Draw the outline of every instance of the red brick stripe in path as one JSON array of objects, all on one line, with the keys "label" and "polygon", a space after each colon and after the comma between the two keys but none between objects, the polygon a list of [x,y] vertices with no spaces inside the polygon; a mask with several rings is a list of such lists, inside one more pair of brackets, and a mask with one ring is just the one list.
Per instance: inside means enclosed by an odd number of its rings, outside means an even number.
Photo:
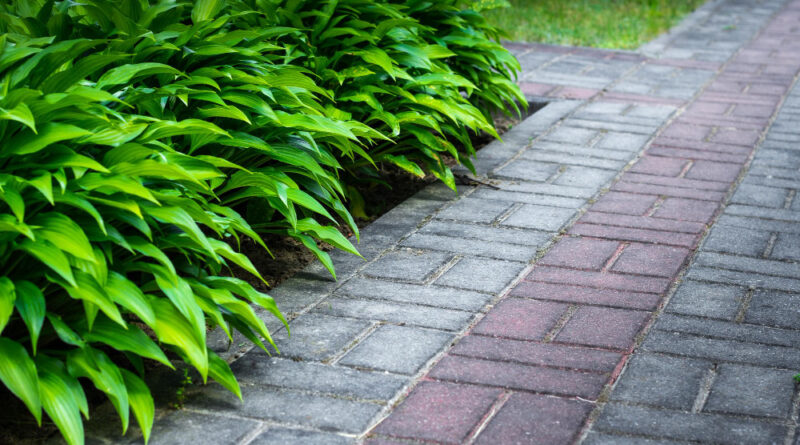
[{"label": "red brick stripe in path", "polygon": [[[524,443],[560,444],[577,441],[596,400],[606,386],[612,383],[634,346],[634,342],[692,252],[747,159],[800,69],[800,46],[784,42],[797,42],[800,32],[795,25],[800,21],[800,1],[794,1],[783,11],[719,73],[713,82],[658,136],[642,158],[605,194],[501,301],[439,362],[393,413],[373,430],[370,443],[391,443],[393,438],[450,443],[472,441],[479,444]],[[616,94],[613,100],[625,100],[624,95]]]}]

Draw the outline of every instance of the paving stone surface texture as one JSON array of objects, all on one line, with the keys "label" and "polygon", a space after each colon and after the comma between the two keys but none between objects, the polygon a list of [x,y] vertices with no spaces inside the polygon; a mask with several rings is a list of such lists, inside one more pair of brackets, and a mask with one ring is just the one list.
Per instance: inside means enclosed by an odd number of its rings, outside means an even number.
[{"label": "paving stone surface texture", "polygon": [[[339,281],[332,281],[319,263],[311,266],[272,292],[290,322],[291,337],[267,315],[282,354],[271,357],[259,350],[239,349],[218,335],[213,348],[229,360],[242,385],[243,402],[216,384],[189,388],[184,410],[159,409],[151,444],[399,444],[403,443],[550,444],[798,443],[798,393],[791,376],[800,369],[800,171],[800,88],[792,89],[800,67],[800,0],[712,0],[667,34],[634,52],[509,43],[524,67],[519,81],[527,96],[549,104],[478,153],[477,174],[493,186],[460,186],[457,196],[440,184],[428,187],[363,230],[359,248],[366,260],[335,252]],[[142,443],[135,430],[120,439],[110,416],[96,415],[88,431],[90,443]]]}]

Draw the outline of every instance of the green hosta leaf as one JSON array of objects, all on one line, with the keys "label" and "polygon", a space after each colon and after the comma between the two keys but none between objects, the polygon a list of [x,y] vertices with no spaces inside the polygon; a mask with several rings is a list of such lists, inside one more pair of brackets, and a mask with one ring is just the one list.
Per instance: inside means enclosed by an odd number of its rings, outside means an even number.
[{"label": "green hosta leaf", "polygon": [[44,371],[39,373],[39,389],[44,410],[53,421],[69,445],[84,445],[84,433],[79,404],[75,399],[73,391],[59,375]]},{"label": "green hosta leaf", "polygon": [[[90,303],[96,306],[111,319],[123,327],[128,327],[120,313],[118,308],[105,292],[104,288],[99,285],[94,277],[85,272],[76,270],[75,277],[78,285],[71,287],[67,287],[66,289],[70,296],[74,299]],[[88,319],[90,328],[93,320]]]},{"label": "green hosta leaf", "polygon": [[98,162],[91,158],[77,153],[72,150],[65,148],[61,148],[57,150],[48,150],[47,155],[42,162],[37,162],[37,167],[42,168],[47,168],[52,169],[64,167],[80,167],[105,173],[109,173],[108,169],[104,167]]},{"label": "green hosta leaf", "polygon": [[[123,193],[144,199],[158,205],[158,201],[153,195],[150,190],[146,187],[138,180],[132,177],[119,175],[104,175],[96,173],[88,173],[76,182],[83,189],[89,191],[96,190],[101,193],[110,194],[117,192]],[[143,174],[148,171],[139,171]]]},{"label": "green hosta leaf", "polygon": [[248,257],[240,253],[234,251],[228,243],[210,238],[209,241],[213,247],[215,252],[225,258],[254,275],[266,283]]},{"label": "green hosta leaf", "polygon": [[0,337],[0,379],[10,391],[22,400],[36,419],[38,424],[41,425],[41,407],[39,385],[36,367],[24,347],[11,339]]},{"label": "green hosta leaf", "polygon": [[420,166],[411,161],[404,155],[397,155],[385,154],[381,156],[376,160],[389,162],[418,177],[423,178],[425,177],[425,173]]},{"label": "green hosta leaf", "polygon": [[53,191],[52,180],[53,182],[53,176],[48,172],[43,172],[36,177],[32,179],[27,180],[26,182],[40,192],[50,204],[54,204]]},{"label": "green hosta leaf", "polygon": [[140,290],[138,286],[117,272],[110,271],[105,289],[109,298],[117,304],[127,309],[139,317],[143,322],[152,327],[156,321],[152,306],[144,293]]},{"label": "green hosta leaf", "polygon": [[146,207],[145,212],[151,216],[169,224],[173,224],[181,229],[203,248],[213,256],[214,252],[213,248],[209,242],[207,237],[204,235],[195,221],[187,211],[178,207]]},{"label": "green hosta leaf", "polygon": [[153,399],[149,389],[145,383],[137,376],[133,373],[124,369],[120,369],[127,391],[130,405],[142,433],[145,443],[148,443],[154,420],[155,408]]},{"label": "green hosta leaf", "polygon": [[395,69],[391,57],[383,50],[377,47],[373,47],[366,50],[355,52],[355,54],[361,57],[364,61],[378,66],[393,78],[394,78]]},{"label": "green hosta leaf", "polygon": [[26,240],[17,246],[17,249],[27,252],[36,258],[59,275],[63,279],[73,286],[77,285],[68,259],[62,251],[46,241],[36,241]]},{"label": "green hosta leaf", "polygon": [[73,66],[65,70],[55,73],[42,83],[40,89],[45,93],[63,92],[78,82],[108,65],[129,57],[124,54],[93,54],[77,60]]},{"label": "green hosta leaf", "polygon": [[242,401],[242,396],[240,387],[228,364],[215,353],[213,351],[209,351],[209,374],[212,378],[237,396]]},{"label": "green hosta leaf", "polygon": [[151,301],[156,317],[156,322],[153,329],[161,342],[175,346],[184,353],[190,363],[196,368],[206,382],[209,367],[207,349],[205,343],[197,339],[194,328],[169,301],[162,299],[154,299]]},{"label": "green hosta leaf", "polygon": [[249,124],[251,123],[250,119],[242,111],[235,107],[231,106],[218,106],[216,107],[210,107],[197,110],[199,116],[206,118],[213,117],[227,118],[237,120],[243,121]]},{"label": "green hosta leaf", "polygon": [[1,334],[9,320],[13,312],[17,297],[14,284],[9,278],[4,276],[5,277],[0,277],[0,334]]},{"label": "green hosta leaf", "polygon": [[61,123],[47,123],[40,127],[38,133],[35,133],[26,131],[3,144],[3,148],[0,151],[0,155],[4,156],[15,155],[22,155],[35,153],[54,143],[73,139],[92,134],[88,130],[72,125]]},{"label": "green hosta leaf", "polygon": [[18,189],[14,186],[10,184],[6,184],[0,191],[0,199],[6,202],[12,212],[19,222],[24,221],[25,213],[25,203]]},{"label": "green hosta leaf", "polygon": [[470,89],[476,89],[477,87],[471,82],[465,78],[456,74],[442,73],[430,73],[415,77],[411,83],[414,85],[439,85],[463,87]]},{"label": "green hosta leaf", "polygon": [[204,344],[206,336],[205,319],[202,310],[195,301],[194,294],[189,284],[183,279],[171,273],[165,268],[161,266],[152,264],[140,264],[139,267],[153,274],[156,280],[156,284],[172,303],[191,325],[194,331],[194,335],[198,342]]},{"label": "green hosta leaf", "polygon": [[290,236],[300,241],[305,247],[309,249],[326,268],[334,279],[337,280],[336,276],[334,266],[329,254],[319,248],[313,238],[307,235],[302,234],[298,232],[290,232]]},{"label": "green hosta leaf", "polygon": [[96,262],[93,250],[87,237],[81,227],[69,218],[61,214],[55,213],[38,214],[31,222],[40,227],[34,231],[36,237],[49,241],[53,245],[64,251],[69,253],[74,256],[91,262]]},{"label": "green hosta leaf", "polygon": [[214,18],[225,5],[225,0],[198,0],[194,2],[191,14],[192,22],[197,23]]},{"label": "green hosta leaf", "polygon": [[311,218],[305,218],[297,222],[297,230],[304,232],[312,233],[320,239],[338,248],[358,256],[361,256],[353,245],[335,228],[328,226],[321,226],[318,222]]},{"label": "green hosta leaf", "polygon": [[106,394],[114,406],[122,421],[122,431],[124,435],[127,430],[130,412],[128,394],[120,369],[110,360],[106,354],[96,349],[88,347],[72,351],[68,356],[67,363],[69,373],[76,377],[85,377],[92,381],[96,388]]},{"label": "green hosta leaf", "polygon": [[17,281],[15,284],[16,295],[15,306],[22,320],[28,329],[31,338],[32,350],[35,356],[36,355],[38,339],[45,317],[46,305],[44,296],[39,288],[29,281]]},{"label": "green hosta leaf", "polygon": [[285,327],[289,329],[288,323],[283,315],[278,309],[274,299],[268,295],[258,292],[248,283],[240,279],[232,277],[206,277],[203,281],[213,286],[228,290],[241,296],[267,310],[281,320]]},{"label": "green hosta leaf", "polygon": [[7,214],[0,214],[0,232],[11,232],[20,234],[26,237],[32,241],[35,241],[35,236],[32,229],[28,225],[21,223],[16,219],[12,216]]},{"label": "green hosta leaf", "polygon": [[114,85],[125,84],[131,81],[134,77],[151,75],[156,74],[165,74],[182,75],[180,71],[168,65],[160,63],[148,62],[150,63],[128,64],[111,69],[101,76],[97,83],[97,88],[103,88]]},{"label": "green hosta leaf", "polygon": [[199,119],[188,119],[180,121],[169,121],[163,120],[150,125],[150,126],[141,137],[146,141],[180,135],[206,135],[204,134],[228,136],[228,132],[213,124]]},{"label": "green hosta leaf", "polygon": [[316,199],[299,189],[288,189],[286,191],[289,200],[299,205],[324,216],[334,222],[337,222],[330,214]]},{"label": "green hosta leaf", "polygon": [[92,135],[83,139],[82,142],[96,144],[100,145],[117,146],[124,144],[136,138],[147,128],[147,124],[139,123],[127,123],[122,125],[118,124],[108,125],[94,130]]},{"label": "green hosta leaf", "polygon": [[94,218],[98,226],[103,233],[107,235],[107,230],[102,216],[95,206],[90,202],[79,195],[71,192],[64,193],[61,193],[54,196],[54,202],[71,206],[82,210]]},{"label": "green hosta leaf", "polygon": [[7,110],[0,107],[0,119],[17,121],[27,126],[36,134],[35,121],[34,116],[28,106],[23,103],[19,103],[13,109]]},{"label": "green hosta leaf", "polygon": [[68,325],[58,316],[54,314],[48,314],[47,318],[57,335],[64,343],[81,348],[86,347],[86,342]]},{"label": "green hosta leaf", "polygon": [[172,365],[162,351],[142,330],[131,324],[125,328],[102,317],[96,320],[90,331],[84,334],[84,339],[88,342],[100,342],[112,347],[117,350],[133,352],[140,356],[154,360],[174,369]]},{"label": "green hosta leaf", "polygon": [[36,357],[36,365],[39,373],[46,372],[54,374],[61,379],[71,393],[71,398],[77,405],[84,418],[89,419],[88,402],[83,389],[79,381],[68,373],[64,362],[61,358],[57,359],[41,354]]}]

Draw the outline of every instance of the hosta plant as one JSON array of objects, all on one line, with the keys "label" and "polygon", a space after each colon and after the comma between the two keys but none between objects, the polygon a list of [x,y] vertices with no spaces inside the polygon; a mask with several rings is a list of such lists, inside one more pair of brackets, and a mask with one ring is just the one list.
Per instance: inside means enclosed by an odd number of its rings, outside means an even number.
[{"label": "hosta plant", "polygon": [[510,79],[517,67],[480,16],[452,2],[349,0],[322,2],[255,0],[96,0],[74,1],[16,0],[0,5],[0,341],[0,380],[41,422],[45,412],[70,444],[83,443],[82,419],[90,415],[84,385],[92,385],[107,396],[119,415],[123,433],[134,417],[147,441],[152,427],[155,405],[143,377],[149,361],[171,367],[182,361],[241,396],[228,364],[206,347],[206,331],[218,327],[231,336],[235,329],[263,349],[272,341],[263,319],[265,312],[286,322],[271,298],[237,276],[261,277],[251,261],[238,250],[244,237],[267,249],[263,234],[291,236],[305,245],[334,273],[333,265],[319,242],[358,254],[336,226],[341,223],[358,232],[345,198],[357,196],[353,184],[378,179],[375,166],[387,162],[419,175],[428,172],[455,186],[443,154],[469,165],[471,131],[495,134],[488,113],[522,98]]},{"label": "hosta plant", "polygon": [[519,69],[517,60],[496,41],[500,35],[479,14],[459,1],[430,2],[414,0],[379,2],[369,0],[277,1],[266,18],[266,25],[295,27],[310,30],[304,33],[287,35],[284,40],[290,42],[299,38],[298,44],[290,46],[293,59],[316,73],[322,85],[332,93],[334,103],[330,106],[340,115],[367,123],[391,138],[371,145],[367,151],[371,158],[345,158],[340,161],[348,173],[347,183],[377,179],[372,162],[391,164],[419,176],[431,173],[454,189],[455,180],[445,158],[449,157],[472,168],[470,157],[475,154],[469,137],[481,131],[497,136],[491,121],[491,112],[517,108],[517,103],[528,104],[513,80]]}]

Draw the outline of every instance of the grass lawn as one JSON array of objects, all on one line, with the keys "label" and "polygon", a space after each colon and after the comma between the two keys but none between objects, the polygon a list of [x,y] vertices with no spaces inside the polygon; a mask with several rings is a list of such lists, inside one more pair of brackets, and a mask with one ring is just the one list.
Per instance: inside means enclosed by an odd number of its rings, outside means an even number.
[{"label": "grass lawn", "polygon": [[508,32],[510,40],[606,48],[633,49],[650,40],[679,22],[682,17],[702,4],[706,0],[510,0],[511,7],[486,11],[485,13],[490,22]]}]

